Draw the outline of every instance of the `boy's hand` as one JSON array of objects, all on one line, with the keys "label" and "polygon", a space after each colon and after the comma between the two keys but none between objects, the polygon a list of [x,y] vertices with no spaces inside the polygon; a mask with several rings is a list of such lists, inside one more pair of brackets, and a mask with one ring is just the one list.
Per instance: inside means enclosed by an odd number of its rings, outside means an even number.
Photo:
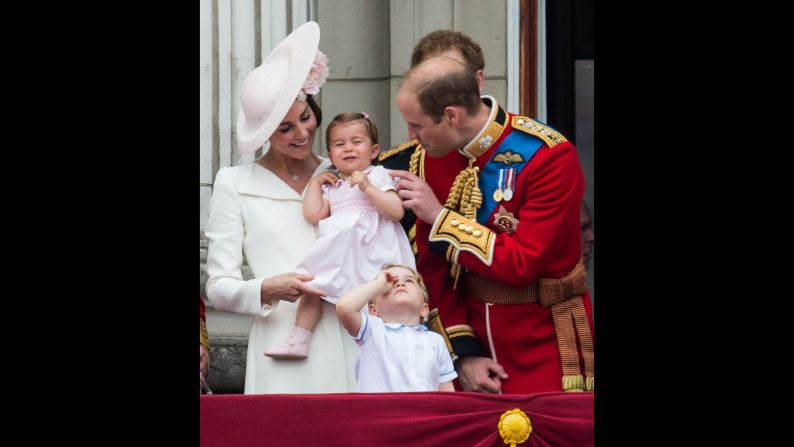
[{"label": "boy's hand", "polygon": [[378,273],[374,282],[378,284],[379,288],[378,294],[382,294],[388,292],[399,279],[397,275],[391,272],[387,271],[382,271]]}]

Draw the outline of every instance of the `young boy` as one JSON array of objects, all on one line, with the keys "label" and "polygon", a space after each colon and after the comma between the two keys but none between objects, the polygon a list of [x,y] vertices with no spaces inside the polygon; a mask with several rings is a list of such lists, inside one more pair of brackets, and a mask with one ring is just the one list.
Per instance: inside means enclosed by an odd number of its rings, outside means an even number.
[{"label": "young boy", "polygon": [[[457,377],[449,353],[441,336],[431,331],[422,323],[429,313],[427,291],[421,277],[416,270],[402,265],[386,264],[374,280],[357,287],[341,297],[337,303],[336,310],[340,321],[360,347],[356,371],[359,392],[455,391],[451,381]],[[368,312],[362,308],[368,303]]]}]

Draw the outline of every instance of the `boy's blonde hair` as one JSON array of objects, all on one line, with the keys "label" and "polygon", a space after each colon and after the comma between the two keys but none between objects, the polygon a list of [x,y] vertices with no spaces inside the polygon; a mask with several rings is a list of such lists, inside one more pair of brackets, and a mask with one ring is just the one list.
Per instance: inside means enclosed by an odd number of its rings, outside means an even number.
[{"label": "boy's blonde hair", "polygon": [[[424,303],[428,303],[429,295],[426,286],[420,273],[415,269],[405,265],[388,263],[383,265],[381,271],[383,271],[393,267],[402,268],[411,271],[415,275],[417,283],[421,290],[423,294],[424,299]],[[371,304],[375,304],[375,296],[368,302]]]}]

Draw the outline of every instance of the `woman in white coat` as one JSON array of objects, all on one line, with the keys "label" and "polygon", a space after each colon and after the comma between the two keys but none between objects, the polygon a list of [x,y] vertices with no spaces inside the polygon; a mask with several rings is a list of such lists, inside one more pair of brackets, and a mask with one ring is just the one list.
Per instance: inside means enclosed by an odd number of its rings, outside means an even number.
[{"label": "woman in white coat", "polygon": [[[298,298],[303,295],[322,296],[323,292],[304,283],[313,277],[290,272],[309,251],[316,238],[315,227],[304,220],[302,207],[305,188],[311,178],[329,168],[329,161],[314,154],[312,148],[321,119],[321,111],[312,97],[325,81],[327,59],[318,49],[320,31],[316,22],[307,22],[294,31],[272,51],[261,65],[248,74],[241,88],[241,111],[237,125],[238,148],[242,152],[253,152],[269,140],[271,148],[253,163],[221,168],[216,176],[205,233],[209,241],[207,264],[207,297],[217,310],[256,315],[249,335],[245,387],[245,394],[355,392],[355,366],[357,347],[338,322],[333,304],[323,301],[322,318],[315,331],[308,360],[274,360],[264,355],[265,349],[291,331],[295,318]],[[245,257],[255,277],[244,281],[240,270]]]}]

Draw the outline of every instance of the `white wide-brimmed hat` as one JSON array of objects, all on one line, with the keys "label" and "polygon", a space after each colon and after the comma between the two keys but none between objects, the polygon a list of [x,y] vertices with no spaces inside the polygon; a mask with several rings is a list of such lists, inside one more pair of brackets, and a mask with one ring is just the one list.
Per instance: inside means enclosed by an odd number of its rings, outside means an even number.
[{"label": "white wide-brimmed hat", "polygon": [[312,67],[319,46],[320,30],[316,22],[310,21],[301,25],[286,37],[266,58],[262,64],[247,75],[241,87],[241,108],[237,122],[237,139],[239,152],[250,153],[261,147],[270,137],[281,122],[296,99]]}]

